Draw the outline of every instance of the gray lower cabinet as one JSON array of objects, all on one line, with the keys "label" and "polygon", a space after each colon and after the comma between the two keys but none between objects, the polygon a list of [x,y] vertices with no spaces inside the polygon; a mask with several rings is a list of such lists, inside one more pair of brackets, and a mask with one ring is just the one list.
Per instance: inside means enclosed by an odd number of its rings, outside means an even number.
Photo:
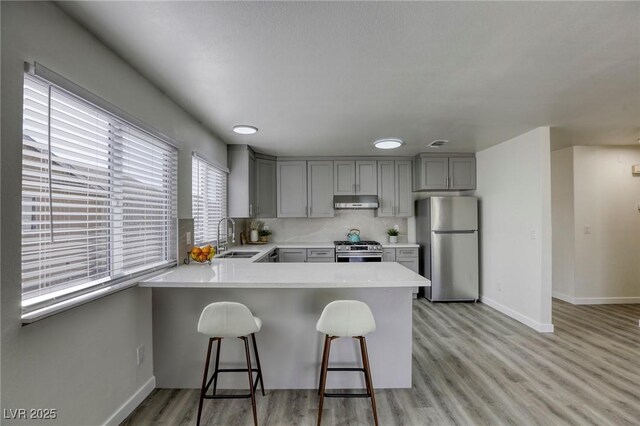
[{"label": "gray lower cabinet", "polygon": [[257,156],[255,162],[255,181],[256,193],[255,197],[256,201],[256,217],[261,218],[275,218],[277,214],[276,206],[277,194],[276,188],[277,184],[276,160],[264,158]]},{"label": "gray lower cabinet", "polygon": [[373,160],[336,160],[334,163],[334,195],[377,195],[377,161]]},{"label": "gray lower cabinet", "polygon": [[335,249],[307,249],[306,260],[307,258],[307,263],[331,263],[335,262]]},{"label": "gray lower cabinet", "polygon": [[383,251],[383,262],[395,262],[396,260],[396,249],[394,248],[384,248]]},{"label": "gray lower cabinet", "polygon": [[304,248],[282,248],[278,250],[278,254],[279,262],[298,263],[333,263],[335,260],[335,252],[333,248],[314,248],[310,249]]},{"label": "gray lower cabinet", "polygon": [[333,193],[334,187],[334,161],[307,161],[307,193],[308,217],[334,217]]},{"label": "gray lower cabinet", "polygon": [[303,249],[278,249],[279,252],[278,255],[279,262],[284,263],[303,263],[307,261],[307,249],[301,248]]},{"label": "gray lower cabinet", "polygon": [[308,206],[307,191],[307,161],[277,161],[277,217],[284,218],[307,217]]},{"label": "gray lower cabinet", "polygon": [[419,154],[415,160],[414,191],[435,190],[472,190],[476,188],[476,160],[474,154]]},{"label": "gray lower cabinet", "polygon": [[412,162],[409,160],[382,160],[377,162],[377,170],[379,207],[376,214],[380,217],[406,217],[413,216],[412,175]]},{"label": "gray lower cabinet", "polygon": [[[383,248],[383,262],[396,262],[402,265],[416,273],[419,273],[418,251],[418,247],[410,247],[406,248]],[[417,297],[418,287],[414,287],[413,292]]]}]

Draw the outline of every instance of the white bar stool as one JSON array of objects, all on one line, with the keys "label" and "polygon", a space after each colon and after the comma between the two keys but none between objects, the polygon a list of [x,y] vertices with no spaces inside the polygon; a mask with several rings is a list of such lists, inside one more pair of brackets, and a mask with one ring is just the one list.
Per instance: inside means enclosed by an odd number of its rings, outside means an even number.
[{"label": "white bar stool", "polygon": [[[255,333],[261,330],[262,321],[253,315],[245,305],[233,302],[218,302],[210,304],[203,309],[198,324],[197,331],[209,337],[209,342],[199,402],[197,424],[200,425],[201,416],[204,399],[220,399],[251,398],[253,412],[254,426],[258,425],[255,397],[255,392],[259,381],[264,396],[264,387],[261,368],[256,344]],[[219,363],[221,344],[224,337],[235,337],[244,340],[247,369],[219,369]],[[216,395],[218,374],[224,372],[248,372],[250,394],[241,395]],[[213,341],[217,341],[214,374],[207,380]],[[251,361],[248,338],[249,334],[251,336],[257,366],[254,370],[251,366]],[[206,395],[207,391],[213,383],[212,395]],[[253,379],[253,372],[258,373],[254,383]]]},{"label": "white bar stool", "polygon": [[[325,307],[317,323],[317,331],[324,333],[325,337],[319,389],[319,407],[317,425],[320,426],[321,421],[324,397],[367,397],[371,398],[374,421],[376,426],[378,425],[378,419],[373,385],[370,370],[365,335],[375,331],[376,327],[373,315],[369,307],[363,302],[352,300],[339,300],[330,303]],[[349,337],[359,340],[363,367],[359,368],[328,368],[331,342],[339,337]],[[355,394],[335,393],[325,393],[327,371],[362,371],[365,375],[366,393]]]}]

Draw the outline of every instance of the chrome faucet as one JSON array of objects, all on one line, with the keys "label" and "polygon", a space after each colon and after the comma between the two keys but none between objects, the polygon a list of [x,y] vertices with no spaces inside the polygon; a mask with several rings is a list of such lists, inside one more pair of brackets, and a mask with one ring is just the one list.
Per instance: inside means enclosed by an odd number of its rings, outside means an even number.
[{"label": "chrome faucet", "polygon": [[225,244],[221,244],[220,239],[220,224],[224,221],[230,221],[232,224],[232,243],[235,243],[236,224],[233,218],[227,217],[223,217],[218,223],[217,231],[216,248],[216,254],[220,253],[223,251],[227,250],[228,239],[229,237],[227,234],[227,238],[224,243]]}]

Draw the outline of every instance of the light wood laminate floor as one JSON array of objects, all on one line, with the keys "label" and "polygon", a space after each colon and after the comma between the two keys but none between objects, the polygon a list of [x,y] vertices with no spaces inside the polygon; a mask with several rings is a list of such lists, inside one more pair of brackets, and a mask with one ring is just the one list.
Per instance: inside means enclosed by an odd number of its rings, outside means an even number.
[{"label": "light wood laminate floor", "polygon": [[[422,298],[414,302],[413,388],[404,390],[376,390],[380,425],[640,425],[640,305],[605,305],[577,306],[553,300],[554,334],[541,334],[482,304],[431,304]],[[198,401],[198,390],[156,389],[123,424],[128,425],[195,425]],[[268,391],[266,396],[257,395],[258,417],[260,425],[315,425],[318,399],[315,391]],[[373,424],[368,399],[329,399],[324,402],[323,425],[350,425]],[[215,425],[251,425],[252,421],[250,400],[205,400],[202,424]]]}]

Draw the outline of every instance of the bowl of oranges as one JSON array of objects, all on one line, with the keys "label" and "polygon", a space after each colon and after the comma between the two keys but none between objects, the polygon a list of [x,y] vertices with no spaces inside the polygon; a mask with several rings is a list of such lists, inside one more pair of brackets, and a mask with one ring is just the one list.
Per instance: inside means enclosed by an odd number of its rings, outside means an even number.
[{"label": "bowl of oranges", "polygon": [[188,253],[188,261],[194,261],[200,263],[204,263],[206,262],[211,263],[211,259],[215,256],[215,249],[211,245],[207,245],[202,247],[193,247]]}]

